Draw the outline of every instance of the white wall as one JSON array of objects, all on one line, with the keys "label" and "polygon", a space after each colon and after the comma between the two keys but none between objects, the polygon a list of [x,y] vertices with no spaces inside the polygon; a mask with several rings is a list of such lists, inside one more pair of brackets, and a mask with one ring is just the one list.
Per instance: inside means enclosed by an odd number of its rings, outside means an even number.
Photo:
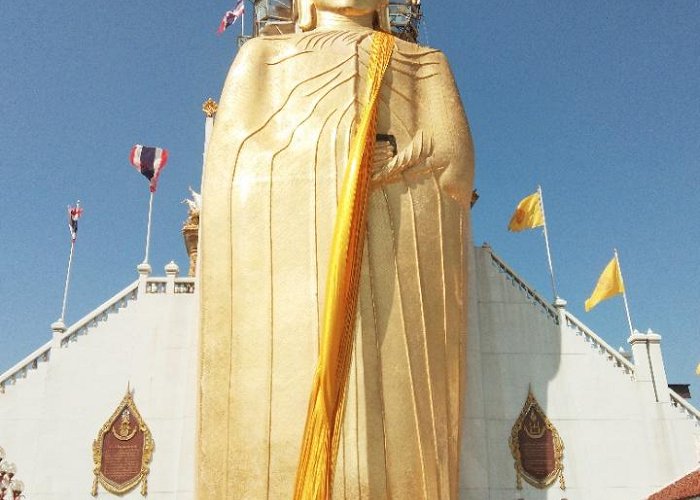
[{"label": "white wall", "polygon": [[[148,483],[148,499],[193,499],[193,486],[197,361],[197,300],[194,294],[173,294],[171,281],[168,293],[147,294],[142,286],[137,299],[91,328],[75,341],[60,349],[52,348],[50,361],[41,364],[13,385],[8,385],[4,394],[0,396],[0,444],[5,448],[7,459],[17,464],[17,477],[24,480],[27,498],[32,500],[92,498],[90,494],[93,478],[92,444],[102,426],[121,402],[129,383],[134,392],[134,402],[152,433],[155,445]],[[122,498],[141,498],[138,487]],[[98,497],[113,496],[100,487]]]},{"label": "white wall", "polygon": [[[537,297],[500,268],[489,249],[477,248],[472,261],[472,281],[468,359],[468,390],[466,402],[461,496],[464,500],[505,499],[642,499],[698,466],[695,437],[700,435],[698,421],[667,403],[656,403],[647,385],[636,382],[609,346],[586,334],[571,321],[567,322],[565,310],[547,309],[537,303]],[[567,489],[563,492],[556,483],[545,490],[538,490],[523,481],[523,491],[516,490],[514,462],[508,443],[511,430],[527,397],[528,385],[564,442],[564,474]],[[562,327],[552,318],[552,313],[559,316]]]},{"label": "white wall", "polygon": [[[600,339],[584,330],[562,309],[554,309],[503,268],[487,249],[477,248],[470,260],[470,318],[467,387],[462,445],[462,500],[641,499],[698,466],[697,446],[700,441],[698,421],[666,402],[656,403],[642,373],[636,382],[630,371]],[[175,278],[168,278],[142,279],[136,300],[118,302],[128,304],[115,312],[110,300],[105,305],[111,312],[104,321],[88,322],[87,331],[61,349],[52,348],[50,361],[41,363],[0,394],[0,444],[16,464],[29,500],[89,499],[93,477],[92,444],[98,432],[120,402],[129,383],[134,390],[134,400],[154,436],[155,446],[151,468],[148,499],[194,499],[194,454],[197,377],[197,294],[173,293]],[[528,385],[563,439],[565,492],[555,484],[541,491],[523,481],[523,491],[515,490],[515,471],[508,443],[511,429],[527,397]],[[165,293],[145,294],[146,281],[167,282]],[[138,487],[122,498],[141,498]],[[63,335],[72,336],[82,320]],[[99,497],[112,497],[99,486]],[[126,297],[137,287],[124,289]],[[178,283],[194,283],[182,277]]]}]

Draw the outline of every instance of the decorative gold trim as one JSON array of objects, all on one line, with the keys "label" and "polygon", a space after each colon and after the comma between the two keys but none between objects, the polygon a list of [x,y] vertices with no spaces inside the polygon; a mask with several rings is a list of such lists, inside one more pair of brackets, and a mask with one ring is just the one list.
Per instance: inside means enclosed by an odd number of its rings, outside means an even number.
[{"label": "decorative gold trim", "polygon": [[202,105],[202,110],[206,116],[210,118],[214,116],[218,110],[218,103],[211,98],[208,98]]},{"label": "decorative gold trim", "polygon": [[[548,488],[558,477],[561,490],[566,488],[563,472],[563,456],[564,444],[558,432],[539,405],[530,387],[527,398],[518,418],[513,426],[509,442],[512,455],[515,461],[514,465],[516,472],[516,488],[519,490],[523,489],[522,478],[535,487],[541,489]],[[523,466],[519,442],[519,434],[522,429],[532,439],[542,438],[547,430],[551,431],[553,443],[555,464],[553,470],[543,479],[535,478],[528,473]],[[546,425],[543,429],[533,424],[534,420],[531,410],[539,415]],[[528,414],[533,422],[526,421]]]},{"label": "decorative gold trim", "polygon": [[[141,481],[141,495],[147,496],[147,477],[150,471],[149,465],[154,448],[154,443],[151,432],[141,416],[133,400],[133,393],[128,386],[126,394],[112,415],[102,427],[93,443],[94,478],[91,492],[92,496],[97,496],[98,483],[111,493],[122,494],[132,489]],[[144,438],[142,460],[140,473],[135,477],[122,484],[116,483],[103,475],[101,471],[103,462],[103,443],[106,435],[111,433],[118,439],[122,441],[130,440],[136,434],[137,430],[143,432]],[[118,433],[114,428],[114,423],[122,417],[121,429]],[[132,417],[136,424],[131,430],[128,425]],[[126,418],[122,415],[126,409]]]}]

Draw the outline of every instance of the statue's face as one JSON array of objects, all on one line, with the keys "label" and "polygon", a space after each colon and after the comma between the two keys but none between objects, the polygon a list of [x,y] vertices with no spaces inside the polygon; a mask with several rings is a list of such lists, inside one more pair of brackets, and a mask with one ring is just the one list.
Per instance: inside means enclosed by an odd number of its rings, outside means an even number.
[{"label": "statue's face", "polygon": [[387,2],[384,0],[312,0],[317,9],[320,10],[339,12],[349,15],[362,15],[374,12],[382,5]]}]

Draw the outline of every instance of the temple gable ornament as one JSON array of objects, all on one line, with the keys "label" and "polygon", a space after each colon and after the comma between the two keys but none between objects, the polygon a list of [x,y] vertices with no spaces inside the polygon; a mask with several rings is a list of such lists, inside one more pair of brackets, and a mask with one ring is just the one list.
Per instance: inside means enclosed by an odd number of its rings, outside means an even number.
[{"label": "temple gable ornament", "polygon": [[563,474],[563,456],[564,444],[558,432],[539,405],[530,388],[527,398],[519,416],[512,429],[509,443],[512,455],[515,461],[514,465],[516,472],[516,485],[518,490],[522,489],[522,478],[535,487],[541,489],[548,488],[558,477],[561,489],[565,490],[565,482]]},{"label": "temple gable ornament", "polygon": [[132,393],[128,388],[126,394],[112,415],[102,427],[93,443],[94,478],[91,495],[97,496],[98,483],[111,493],[122,494],[132,489],[141,482],[141,495],[146,496],[147,492],[147,477],[150,471],[149,466],[154,448],[154,444],[151,433],[137,409],[132,397]]}]

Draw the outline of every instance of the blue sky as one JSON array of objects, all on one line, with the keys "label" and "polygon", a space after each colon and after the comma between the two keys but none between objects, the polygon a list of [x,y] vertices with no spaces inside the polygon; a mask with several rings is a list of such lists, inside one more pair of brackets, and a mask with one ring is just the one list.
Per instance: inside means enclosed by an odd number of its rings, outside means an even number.
[{"label": "blue sky", "polygon": [[[615,347],[626,344],[627,326],[621,299],[615,298],[584,314],[582,305],[616,246],[619,251],[634,324],[640,330],[651,328],[662,335],[669,382],[698,383],[693,369],[700,360],[700,258],[699,192],[700,182],[700,2],[600,1],[424,0],[423,42],[443,50],[451,62],[472,127],[477,157],[476,185],[482,197],[473,212],[475,244],[486,242],[544,296],[551,296],[541,231],[510,234],[504,229],[517,201],[542,184],[560,295],[569,301],[569,309]],[[1,224],[0,281],[0,371],[7,368],[50,338],[49,324],[59,317],[69,244],[64,208],[79,198],[86,212],[81,220],[66,320],[75,321],[136,279],[136,266],[143,258],[148,197],[147,181],[130,167],[127,154],[134,142],[167,147],[171,155],[155,198],[151,261],[157,275],[172,258],[185,270],[187,260],[179,229],[187,211],[179,202],[200,183],[204,119],[200,109],[207,96],[217,98],[229,64],[235,55],[237,27],[218,38],[215,33],[220,17],[233,3],[219,0],[196,2],[73,0],[69,2],[0,2],[0,164],[4,210]]]}]

